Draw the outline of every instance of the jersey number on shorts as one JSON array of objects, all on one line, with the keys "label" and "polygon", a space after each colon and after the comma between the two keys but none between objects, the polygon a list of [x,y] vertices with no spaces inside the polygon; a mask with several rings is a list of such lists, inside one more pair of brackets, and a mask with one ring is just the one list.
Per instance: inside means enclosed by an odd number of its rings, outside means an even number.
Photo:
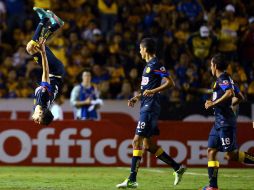
[{"label": "jersey number on shorts", "polygon": [[223,147],[225,145],[229,145],[230,143],[230,138],[221,138],[222,143]]},{"label": "jersey number on shorts", "polygon": [[145,127],[145,122],[140,122],[139,120],[137,127],[139,129],[144,129]]}]

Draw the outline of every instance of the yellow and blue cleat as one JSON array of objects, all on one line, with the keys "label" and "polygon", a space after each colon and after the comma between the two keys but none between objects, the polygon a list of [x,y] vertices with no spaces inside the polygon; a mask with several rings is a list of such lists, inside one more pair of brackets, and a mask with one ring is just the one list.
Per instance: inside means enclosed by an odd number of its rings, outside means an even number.
[{"label": "yellow and blue cleat", "polygon": [[182,179],[182,177],[184,173],[187,169],[187,168],[182,165],[181,165],[179,169],[172,174],[175,176],[174,185],[178,185]]},{"label": "yellow and blue cleat", "polygon": [[138,187],[138,183],[137,182],[133,182],[128,179],[125,179],[124,182],[121,183],[116,185],[117,188],[123,188],[121,189],[130,188],[137,188]]},{"label": "yellow and blue cleat", "polygon": [[49,18],[52,25],[53,25],[57,24],[59,27],[59,28],[63,26],[64,25],[64,21],[59,18],[56,14],[49,10],[47,10],[47,13],[51,16]]},{"label": "yellow and blue cleat", "polygon": [[51,16],[50,13],[49,13],[42,8],[37,7],[33,7],[33,10],[36,11],[37,14],[41,20],[45,18],[49,18],[49,20]]},{"label": "yellow and blue cleat", "polygon": [[220,189],[213,187],[207,186],[201,189],[198,190],[218,190]]}]

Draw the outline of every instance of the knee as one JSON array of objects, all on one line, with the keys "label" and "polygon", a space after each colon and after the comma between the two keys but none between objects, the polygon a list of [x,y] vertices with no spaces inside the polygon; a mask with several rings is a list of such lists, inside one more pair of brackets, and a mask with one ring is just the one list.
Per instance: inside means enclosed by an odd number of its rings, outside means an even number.
[{"label": "knee", "polygon": [[210,160],[214,160],[216,157],[217,151],[218,153],[217,149],[212,148],[208,148],[207,153],[209,161]]},{"label": "knee", "polygon": [[140,143],[138,139],[133,139],[132,143],[133,149],[140,149],[142,145]]},{"label": "knee", "polygon": [[143,148],[145,151],[149,151],[150,153],[150,145],[145,143],[143,146]]},{"label": "knee", "polygon": [[217,150],[212,148],[208,148],[207,153],[207,154],[213,156],[211,155],[216,155],[217,151]]}]

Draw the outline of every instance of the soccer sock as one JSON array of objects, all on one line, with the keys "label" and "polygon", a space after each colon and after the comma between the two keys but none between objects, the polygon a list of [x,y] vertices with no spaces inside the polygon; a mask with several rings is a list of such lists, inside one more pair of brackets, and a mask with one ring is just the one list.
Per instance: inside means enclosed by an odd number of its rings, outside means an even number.
[{"label": "soccer sock", "polygon": [[34,41],[38,41],[40,36],[41,36],[41,33],[43,28],[46,24],[48,22],[49,18],[46,18],[46,17],[42,19],[38,25],[35,31],[34,35],[32,39]]},{"label": "soccer sock", "polygon": [[61,27],[57,24],[52,24],[54,25],[47,27],[49,28],[43,28],[43,31],[41,36],[46,39],[48,39],[56,30],[60,28]]},{"label": "soccer sock", "polygon": [[254,164],[254,156],[246,152],[240,152],[239,150],[239,157],[238,158],[239,162],[241,162],[247,164]]},{"label": "soccer sock", "polygon": [[218,188],[217,181],[218,176],[219,162],[217,161],[208,161],[208,171],[209,181],[210,187]]},{"label": "soccer sock", "polygon": [[166,153],[164,151],[162,148],[158,148],[158,149],[155,154],[156,157],[165,163],[172,166],[172,168],[176,171],[180,168],[180,164],[179,164]]},{"label": "soccer sock", "polygon": [[136,180],[136,178],[138,170],[140,163],[142,157],[143,151],[139,149],[134,149],[133,152],[133,154],[131,168],[131,172],[129,178],[131,181],[135,182]]}]

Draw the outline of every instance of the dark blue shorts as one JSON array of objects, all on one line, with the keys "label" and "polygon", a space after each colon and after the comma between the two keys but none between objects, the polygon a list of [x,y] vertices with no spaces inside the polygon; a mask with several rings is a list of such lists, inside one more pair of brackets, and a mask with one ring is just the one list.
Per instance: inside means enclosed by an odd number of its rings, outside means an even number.
[{"label": "dark blue shorts", "polygon": [[62,91],[63,83],[62,78],[52,77],[50,77],[50,83],[52,90],[51,88],[53,95],[54,93],[54,97],[57,98]]},{"label": "dark blue shorts", "polygon": [[151,112],[141,112],[140,115],[140,117],[137,125],[136,132],[135,134],[141,136],[146,137],[150,137],[155,135],[159,135],[159,129],[157,125],[157,122],[159,117],[159,113]]},{"label": "dark blue shorts", "polygon": [[236,132],[236,128],[234,127],[226,127],[216,128],[214,125],[210,132],[208,140],[208,147],[211,148],[216,148],[218,151],[223,152],[231,152],[237,149],[238,148],[237,143]]}]

